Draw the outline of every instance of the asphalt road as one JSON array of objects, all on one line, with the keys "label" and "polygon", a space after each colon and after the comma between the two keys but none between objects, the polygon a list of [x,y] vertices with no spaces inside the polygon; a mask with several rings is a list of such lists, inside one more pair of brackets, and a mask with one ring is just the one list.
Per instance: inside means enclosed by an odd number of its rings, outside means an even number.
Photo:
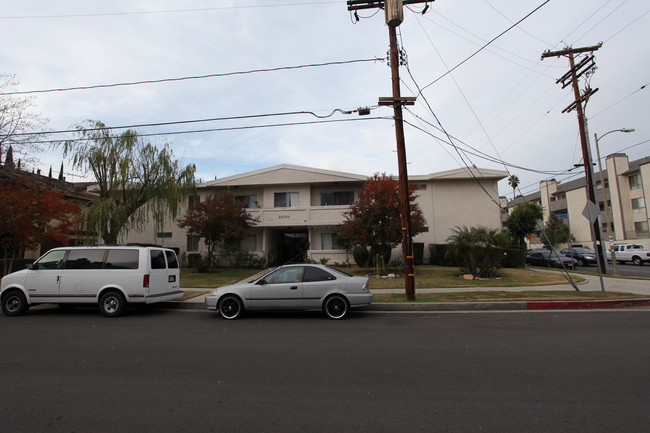
[{"label": "asphalt road", "polygon": [[[646,278],[650,278],[650,264],[646,264],[639,266],[629,263],[624,264],[617,264],[617,271],[619,275],[626,276],[642,277]],[[588,267],[586,268],[578,268],[589,271],[597,272],[597,267]],[[610,261],[607,268],[609,274],[613,270],[612,265]]]},{"label": "asphalt road", "polygon": [[150,309],[136,310],[125,317],[107,320],[94,309],[65,310],[39,307],[20,318],[0,317],[0,432],[15,432],[397,432],[647,432],[650,421],[650,310],[484,313],[355,313],[345,321],[330,321],[317,314],[254,314],[230,323],[207,311]]}]

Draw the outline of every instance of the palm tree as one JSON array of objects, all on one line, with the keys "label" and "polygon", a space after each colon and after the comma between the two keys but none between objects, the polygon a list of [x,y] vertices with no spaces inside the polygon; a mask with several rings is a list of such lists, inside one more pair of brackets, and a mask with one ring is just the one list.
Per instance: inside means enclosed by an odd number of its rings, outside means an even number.
[{"label": "palm tree", "polygon": [[519,186],[520,182],[519,178],[515,175],[510,175],[508,178],[508,183],[513,190],[513,199],[515,198],[516,194],[516,188]]}]

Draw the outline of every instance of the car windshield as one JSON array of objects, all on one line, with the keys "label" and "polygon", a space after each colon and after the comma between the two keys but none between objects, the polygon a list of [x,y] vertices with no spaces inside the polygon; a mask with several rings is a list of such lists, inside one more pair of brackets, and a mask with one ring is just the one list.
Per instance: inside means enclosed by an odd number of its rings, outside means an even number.
[{"label": "car windshield", "polygon": [[596,253],[592,250],[585,248],[576,248],[574,249],[577,253],[582,254],[594,254]]}]

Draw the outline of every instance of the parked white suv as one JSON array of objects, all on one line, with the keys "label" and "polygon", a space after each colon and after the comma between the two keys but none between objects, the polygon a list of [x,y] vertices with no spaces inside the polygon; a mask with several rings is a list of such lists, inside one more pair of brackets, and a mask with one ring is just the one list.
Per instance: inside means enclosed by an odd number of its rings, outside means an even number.
[{"label": "parked white suv", "polygon": [[47,303],[64,304],[78,304],[97,303],[102,314],[109,317],[122,315],[128,303],[151,303],[175,299],[181,296],[178,258],[173,250],[155,247],[118,246],[94,246],[90,247],[63,247],[50,250],[27,268],[4,276],[0,285],[0,299],[3,313],[8,316],[25,314],[30,305]]}]

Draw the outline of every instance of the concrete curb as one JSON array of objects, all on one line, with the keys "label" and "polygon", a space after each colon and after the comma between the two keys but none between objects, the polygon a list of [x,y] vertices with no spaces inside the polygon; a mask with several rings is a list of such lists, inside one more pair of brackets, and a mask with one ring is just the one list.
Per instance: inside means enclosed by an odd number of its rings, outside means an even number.
[{"label": "concrete curb", "polygon": [[[435,303],[431,302],[413,303],[375,303],[357,311],[409,311],[414,312],[423,311],[505,311],[571,309],[595,309],[641,307],[650,307],[650,298],[641,298],[637,299],[605,300],[567,301],[528,301],[494,302],[453,302]],[[182,301],[165,302],[166,307],[176,309],[203,310],[208,311],[203,303]]]}]

